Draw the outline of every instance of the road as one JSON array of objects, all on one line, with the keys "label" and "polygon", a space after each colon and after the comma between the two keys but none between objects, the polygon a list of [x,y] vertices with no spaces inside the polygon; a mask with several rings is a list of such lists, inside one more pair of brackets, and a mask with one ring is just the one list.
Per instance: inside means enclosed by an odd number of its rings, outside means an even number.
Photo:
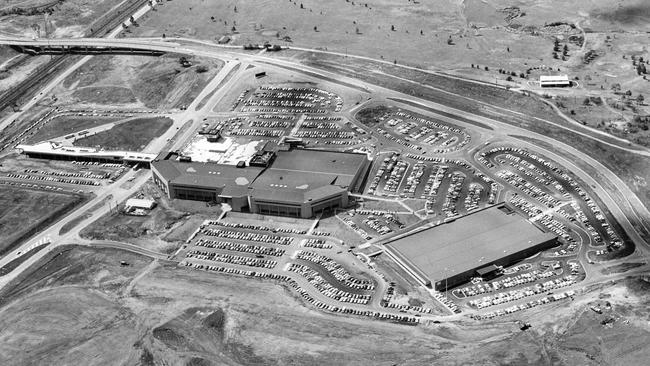
[{"label": "road", "polygon": [[[147,147],[147,151],[160,151],[178,130],[190,120],[194,125],[202,123],[202,118],[208,115],[213,105],[223,98],[240,79],[252,71],[246,69],[249,64],[258,65],[262,64],[264,68],[284,72],[288,70],[305,72],[309,77],[321,78],[327,82],[338,83],[345,87],[355,86],[370,93],[373,99],[391,98],[398,105],[403,101],[409,101],[408,109],[420,109],[423,114],[431,115],[432,109],[484,124],[492,129],[485,129],[441,115],[445,119],[451,119],[455,124],[479,131],[484,138],[508,139],[508,135],[522,135],[547,141],[545,136],[493,119],[479,116],[358,80],[313,68],[288,60],[278,59],[261,54],[241,54],[231,49],[204,43],[190,45],[177,42],[164,42],[147,39],[62,39],[55,42],[61,45],[130,47],[168,52],[176,52],[225,60],[226,64],[185,111],[169,115],[174,119],[174,126],[160,138],[155,140]],[[640,221],[640,216],[650,217],[650,213],[640,200],[621,179],[592,158],[572,147],[556,141],[552,142],[554,146],[582,160],[599,171],[623,194],[626,200],[617,200],[592,177],[573,162],[541,147],[518,141],[517,144],[547,156],[574,173],[593,188],[641,251],[647,251],[647,246],[629,220]],[[57,246],[67,244],[78,239],[78,229],[63,235],[58,234],[61,227],[72,220],[79,219],[88,209],[101,202],[110,194],[116,202],[122,202],[148,180],[149,174],[140,174],[130,189],[121,189],[120,185],[135,176],[135,172],[128,172],[118,182],[104,190],[95,198],[37,236],[34,240],[44,236],[52,237],[52,244],[23,263],[14,271],[0,279],[0,288],[9,281]],[[87,56],[43,89],[39,96],[24,106],[24,110],[28,109],[92,56]],[[83,228],[108,211],[108,206],[104,205],[95,211],[92,216],[82,220],[75,228]],[[193,129],[188,129],[175,138],[170,145],[174,148],[180,147],[191,137]],[[15,257],[17,252],[31,245],[30,241],[0,260],[0,267]],[[218,90],[214,90],[237,64],[241,69]],[[0,44],[24,44],[25,40],[2,39]],[[622,149],[643,156],[650,156],[648,150]],[[0,123],[0,128],[4,128],[10,121],[20,117],[20,112]],[[196,108],[209,95],[209,100],[201,109]],[[119,243],[103,243],[108,246],[123,245]],[[43,41],[37,40],[30,43],[43,45]],[[161,253],[149,253],[144,255],[156,256]],[[599,277],[594,275],[592,280],[597,281]],[[592,136],[583,135],[592,139],[597,139]]]},{"label": "road", "polygon": [[[9,115],[4,120],[0,121],[0,131],[5,129],[9,124],[23,116],[23,114],[39,102],[46,96],[56,87],[61,84],[71,74],[82,66],[92,58],[92,56],[85,56],[41,89],[40,93],[23,105],[19,111]],[[149,11],[155,7],[155,5],[146,5],[133,14],[134,21],[143,16]],[[119,35],[123,30],[121,24],[105,36],[109,39],[113,39]],[[46,46],[51,42],[54,43],[56,40],[44,39],[37,42],[41,45]],[[9,45],[16,44],[20,44],[10,40],[11,38],[0,37],[3,41],[10,42],[5,44]],[[127,19],[123,22],[130,26],[131,23],[129,19]],[[95,40],[104,40],[105,38],[95,38]]]},{"label": "road", "polygon": [[[25,253],[27,248],[42,238],[50,238],[51,243],[21,264],[13,271],[0,278],[0,289],[16,277],[23,271],[38,261],[58,246],[75,243],[78,241],[78,231],[96,220],[103,215],[109,212],[111,207],[115,207],[116,203],[124,201],[149,179],[150,175],[145,171],[137,172],[130,170],[113,184],[98,191],[97,196],[65,217],[41,232],[37,235],[0,259],[0,268],[19,256],[19,253]],[[80,220],[73,229],[62,236],[59,231],[67,224],[76,220]],[[131,180],[130,189],[120,187]],[[89,217],[84,217],[88,213]]]}]

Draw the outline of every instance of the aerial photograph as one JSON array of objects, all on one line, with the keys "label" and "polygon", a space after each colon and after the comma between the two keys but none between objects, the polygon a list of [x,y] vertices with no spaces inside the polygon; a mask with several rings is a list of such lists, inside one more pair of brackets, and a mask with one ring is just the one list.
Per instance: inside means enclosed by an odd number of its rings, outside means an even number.
[{"label": "aerial photograph", "polygon": [[0,366],[116,365],[121,366],[322,366],[476,366],[650,366],[650,0],[0,0]]}]

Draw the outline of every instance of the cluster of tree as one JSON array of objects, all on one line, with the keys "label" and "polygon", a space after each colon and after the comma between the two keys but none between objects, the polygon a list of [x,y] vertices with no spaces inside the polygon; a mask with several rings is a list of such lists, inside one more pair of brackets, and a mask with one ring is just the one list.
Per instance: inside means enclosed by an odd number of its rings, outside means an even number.
[{"label": "cluster of tree", "polygon": [[561,57],[563,61],[566,61],[568,54],[569,48],[568,50],[568,46],[566,43],[562,48],[558,39],[554,39],[553,56],[554,59],[559,59],[560,57],[558,53],[562,53]]},{"label": "cluster of tree", "polygon": [[272,52],[279,51],[283,48],[279,45],[272,45],[269,43],[265,43],[264,45],[254,44],[249,44],[243,45],[243,49],[246,50],[258,50],[265,49]]},{"label": "cluster of tree", "polygon": [[[516,78],[517,74],[517,73],[513,71],[508,71],[503,69],[499,69],[498,72],[501,74],[506,74]],[[522,72],[518,74],[520,78],[525,78],[528,76],[524,73]]]},{"label": "cluster of tree", "polygon": [[636,66],[636,71],[638,75],[644,75],[648,72],[647,71],[644,58],[642,57],[637,58],[633,56],[632,58],[633,66]]}]

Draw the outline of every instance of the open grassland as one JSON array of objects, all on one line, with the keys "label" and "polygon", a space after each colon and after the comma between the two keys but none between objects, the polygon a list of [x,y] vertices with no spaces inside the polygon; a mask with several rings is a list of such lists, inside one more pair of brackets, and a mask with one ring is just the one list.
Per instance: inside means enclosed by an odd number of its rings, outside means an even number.
[{"label": "open grassland", "polygon": [[[171,263],[155,261],[123,251],[77,247],[65,247],[53,252],[2,291],[0,306],[0,359],[5,366],[37,363],[98,365],[163,364],[186,365],[339,365],[377,364],[442,365],[543,365],[624,365],[639,364],[650,355],[644,345],[648,338],[647,283],[639,279],[631,279],[611,289],[599,289],[602,299],[595,300],[603,307],[607,301],[611,306],[601,314],[592,313],[586,303],[558,302],[534,317],[533,328],[523,333],[510,321],[499,323],[476,323],[468,321],[412,327],[354,318],[333,316],[308,309],[286,290],[273,283],[180,268]],[[557,327],[558,313],[565,320]],[[129,264],[121,267],[120,260]]]},{"label": "open grassland", "polygon": [[58,137],[61,137],[74,132],[79,132],[89,128],[96,127],[100,125],[111,123],[119,120],[119,118],[105,117],[89,117],[63,116],[54,119],[45,124],[27,139],[27,143],[34,143]]},{"label": "open grassland", "polygon": [[219,60],[191,57],[187,59],[191,64],[181,65],[179,55],[166,55],[158,57],[146,56],[102,55],[96,56],[68,77],[53,93],[59,100],[58,104],[87,104],[95,106],[115,106],[159,109],[178,108],[192,102],[224,64]]},{"label": "open grassland", "polygon": [[16,244],[43,229],[49,223],[60,218],[83,200],[80,196],[68,194],[38,191],[4,186],[0,186],[0,255],[10,251]]},{"label": "open grassland", "polygon": [[109,150],[142,151],[150,141],[162,135],[166,130],[170,128],[173,122],[168,118],[140,118],[116,125],[112,128],[78,140],[74,141],[75,146],[93,147],[97,146]]},{"label": "open grassland", "polygon": [[[521,1],[440,0],[416,1],[369,0],[361,2],[342,0],[325,1],[311,0],[289,2],[242,0],[223,2],[191,0],[180,2],[166,2],[154,13],[148,14],[139,27],[132,30],[134,36],[173,36],[195,38],[215,41],[225,35],[231,36],[233,44],[262,43],[266,41],[289,46],[316,48],[343,53],[347,53],[427,68],[437,67],[494,81],[497,67],[519,72],[535,66],[579,70],[583,56],[590,48],[583,49],[580,44],[580,37],[591,42],[604,33],[616,31],[620,35],[649,29],[649,6],[645,0],[569,2],[563,0]],[[565,60],[552,57],[554,37],[571,46]],[[495,70],[494,74],[476,74],[469,64],[487,65]],[[623,52],[634,43],[623,37],[617,42]]]}]

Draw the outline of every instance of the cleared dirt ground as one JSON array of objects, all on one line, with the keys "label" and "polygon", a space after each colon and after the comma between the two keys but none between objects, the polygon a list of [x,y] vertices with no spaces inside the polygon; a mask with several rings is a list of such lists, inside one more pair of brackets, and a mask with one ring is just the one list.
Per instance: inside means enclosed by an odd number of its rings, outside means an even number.
[{"label": "cleared dirt ground", "polygon": [[140,190],[136,196],[154,198],[158,205],[145,216],[131,216],[123,213],[123,205],[119,206],[119,213],[109,213],[103,216],[85,228],[80,233],[81,237],[96,240],[106,240],[132,243],[158,252],[173,253],[198,227],[207,218],[217,218],[220,213],[219,207],[209,207],[210,216],[201,211],[206,204],[202,202],[192,202],[185,205],[176,203],[172,204],[165,198],[160,196],[160,192],[151,181]]},{"label": "cleared dirt ground", "polygon": [[[476,323],[468,321],[413,327],[322,314],[305,307],[277,284],[186,269],[116,250],[75,247],[59,249],[2,293],[0,312],[0,360],[3,365],[45,364],[125,365],[129,364],[220,365],[355,365],[364,364],[387,365],[399,364],[412,365],[617,365],[641,364],[648,355],[643,343],[648,335],[648,284],[638,279],[624,281],[601,295],[582,303],[563,302],[546,309],[546,314],[530,320],[534,328],[522,333],[514,323]],[[588,309],[593,301],[604,308],[607,300],[612,307],[599,315]],[[560,312],[565,313],[561,322],[545,323]],[[129,266],[121,266],[119,260],[127,262]]]},{"label": "cleared dirt ground", "polygon": [[[3,0],[0,4],[0,14],[3,14],[0,23],[0,30],[4,33],[27,37],[42,37],[51,36],[55,37],[82,36],[90,24],[111,9],[124,1],[122,0],[66,0],[55,2],[51,0],[32,0],[28,1],[16,0]],[[44,4],[53,4],[46,9],[36,9]],[[11,11],[12,7],[19,11]],[[35,24],[37,27],[31,26]]]},{"label": "cleared dirt ground", "polygon": [[103,55],[94,57],[66,79],[61,86],[51,93],[59,99],[57,105],[85,105],[100,107],[105,106],[125,108],[144,108],[161,109],[178,108],[193,101],[203,88],[224,65],[221,61],[212,59],[188,58],[191,66],[183,67],[180,62],[180,55],[166,55],[158,57],[146,56]]}]

